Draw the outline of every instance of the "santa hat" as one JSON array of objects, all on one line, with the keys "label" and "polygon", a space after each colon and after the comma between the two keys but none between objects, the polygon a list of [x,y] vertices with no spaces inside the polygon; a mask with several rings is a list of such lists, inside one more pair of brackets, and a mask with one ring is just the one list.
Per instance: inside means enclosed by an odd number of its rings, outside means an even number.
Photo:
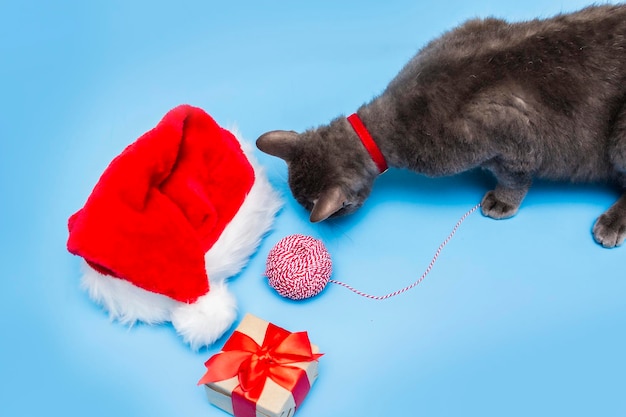
[{"label": "santa hat", "polygon": [[68,251],[85,259],[82,283],[92,299],[103,306],[112,318],[127,324],[143,321],[150,324],[171,321],[179,334],[194,348],[213,343],[231,326],[236,316],[236,302],[225,286],[225,279],[238,273],[258,246],[280,206],[279,198],[252,157],[250,146],[244,151],[238,139],[230,132],[220,127],[209,115],[199,108],[183,105],[168,112],[156,127],[143,135],[115,158],[105,170],[82,209],[69,218]]}]

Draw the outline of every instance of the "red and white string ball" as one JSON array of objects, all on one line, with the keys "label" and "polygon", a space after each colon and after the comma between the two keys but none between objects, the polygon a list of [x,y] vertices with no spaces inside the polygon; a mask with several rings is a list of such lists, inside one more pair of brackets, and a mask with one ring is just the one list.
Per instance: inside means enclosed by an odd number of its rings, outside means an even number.
[{"label": "red and white string ball", "polygon": [[267,258],[265,275],[268,277],[270,286],[276,290],[281,296],[295,300],[299,300],[315,296],[323,290],[329,281],[332,271],[332,261],[329,253],[321,241],[309,236],[295,234],[286,237],[279,241],[270,251]]}]

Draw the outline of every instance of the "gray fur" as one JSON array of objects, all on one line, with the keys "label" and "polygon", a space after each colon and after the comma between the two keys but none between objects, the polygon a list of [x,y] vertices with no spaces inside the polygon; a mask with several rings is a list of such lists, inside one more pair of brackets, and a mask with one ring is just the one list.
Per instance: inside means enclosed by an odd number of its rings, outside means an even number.
[{"label": "gray fur", "polygon": [[[483,215],[498,219],[515,215],[534,178],[592,182],[614,182],[624,192],[615,204],[596,221],[593,231],[596,241],[607,247],[619,246],[626,238],[626,5],[589,7],[578,12],[549,19],[510,24],[498,19],[471,20],[428,44],[408,63],[380,96],[356,111],[392,167],[409,169],[430,176],[452,175],[477,167],[488,169],[498,181],[495,189],[487,192],[482,201]],[[285,159],[289,167],[289,184],[295,199],[312,212],[311,221],[352,212],[364,203],[379,172],[345,117],[339,117],[329,124],[300,134],[276,131],[261,136],[256,143],[259,149]],[[324,202],[324,211],[315,205]]]}]

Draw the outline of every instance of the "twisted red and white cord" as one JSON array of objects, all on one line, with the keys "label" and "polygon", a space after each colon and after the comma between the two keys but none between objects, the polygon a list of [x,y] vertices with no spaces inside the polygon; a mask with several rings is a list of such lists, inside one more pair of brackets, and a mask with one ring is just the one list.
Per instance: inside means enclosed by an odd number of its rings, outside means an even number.
[{"label": "twisted red and white cord", "polygon": [[442,251],[456,233],[458,229],[465,220],[470,215],[480,207],[479,203],[461,217],[445,240],[441,243],[423,274],[413,283],[399,290],[380,296],[372,295],[358,290],[347,284],[340,281],[329,279],[329,282],[340,285],[357,294],[367,298],[378,300],[384,300],[401,294],[415,287],[421,283],[431,271],[439,257]]}]

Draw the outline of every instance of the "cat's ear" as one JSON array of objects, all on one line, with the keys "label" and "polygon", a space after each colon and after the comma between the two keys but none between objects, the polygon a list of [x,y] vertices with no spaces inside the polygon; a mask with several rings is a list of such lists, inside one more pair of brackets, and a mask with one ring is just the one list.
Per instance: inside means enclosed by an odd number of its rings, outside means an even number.
[{"label": "cat's ear", "polygon": [[292,131],[283,131],[277,130],[268,132],[262,135],[257,139],[256,144],[258,149],[266,153],[283,159],[286,161],[290,161],[297,145],[298,132]]},{"label": "cat's ear", "polygon": [[326,219],[341,209],[347,202],[347,198],[341,187],[337,186],[329,189],[322,193],[315,203],[310,215],[310,222],[316,223]]}]

